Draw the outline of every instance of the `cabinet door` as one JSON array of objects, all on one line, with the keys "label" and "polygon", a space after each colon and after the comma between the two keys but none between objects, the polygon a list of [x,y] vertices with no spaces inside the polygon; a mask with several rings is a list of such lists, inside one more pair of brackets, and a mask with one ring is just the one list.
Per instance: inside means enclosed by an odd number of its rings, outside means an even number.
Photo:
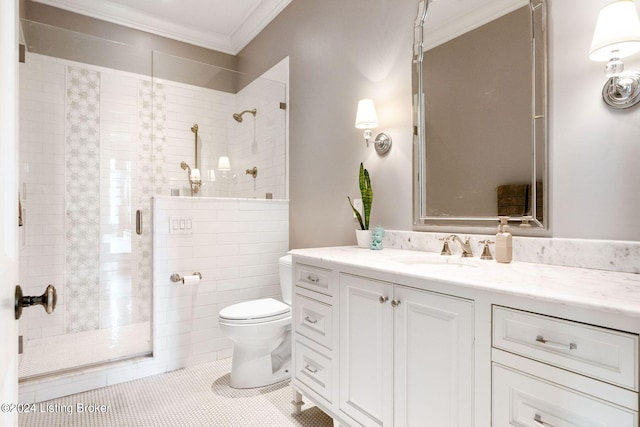
[{"label": "cabinet door", "polygon": [[391,425],[393,418],[393,368],[392,364],[393,350],[392,327],[393,323],[391,302],[393,286],[389,283],[344,274],[340,275],[340,379],[339,408],[364,426],[384,426]]},{"label": "cabinet door", "polygon": [[396,286],[393,299],[401,303],[394,308],[394,338],[395,342],[394,365],[394,387],[395,393],[394,426],[436,426],[440,427],[473,426],[473,341],[473,305],[472,301]]}]

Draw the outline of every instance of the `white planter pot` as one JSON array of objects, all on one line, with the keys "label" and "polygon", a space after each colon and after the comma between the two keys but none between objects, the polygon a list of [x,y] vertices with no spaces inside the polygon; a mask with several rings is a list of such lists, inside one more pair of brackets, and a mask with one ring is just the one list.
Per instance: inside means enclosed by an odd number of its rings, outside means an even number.
[{"label": "white planter pot", "polygon": [[371,230],[367,230],[357,229],[354,231],[356,232],[357,246],[360,248],[365,248],[369,249],[372,241],[372,234]]}]

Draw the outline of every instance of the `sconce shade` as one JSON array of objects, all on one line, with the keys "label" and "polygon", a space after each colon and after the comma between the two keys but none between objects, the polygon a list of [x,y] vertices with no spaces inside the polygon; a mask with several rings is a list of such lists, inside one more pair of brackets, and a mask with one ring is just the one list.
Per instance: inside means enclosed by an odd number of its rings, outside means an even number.
[{"label": "sconce shade", "polygon": [[640,23],[636,8],[632,0],[619,0],[604,7],[599,14],[590,50],[589,57],[591,61],[608,61],[613,58],[623,58],[634,54],[640,51]]},{"label": "sconce shade", "polygon": [[229,157],[225,156],[220,156],[218,166],[219,171],[230,171],[231,169]]},{"label": "sconce shade", "polygon": [[358,103],[356,119],[355,123],[355,127],[359,129],[372,129],[378,127],[378,119],[373,100],[369,99],[361,99]]}]

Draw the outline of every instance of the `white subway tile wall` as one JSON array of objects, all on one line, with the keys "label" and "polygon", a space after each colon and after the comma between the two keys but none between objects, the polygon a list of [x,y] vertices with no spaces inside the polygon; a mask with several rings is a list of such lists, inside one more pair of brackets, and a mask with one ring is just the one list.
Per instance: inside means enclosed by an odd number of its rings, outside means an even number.
[{"label": "white subway tile wall", "polygon": [[[64,235],[65,127],[65,81],[66,65],[60,60],[47,57],[42,57],[28,64],[20,64],[20,188],[25,224],[20,233],[20,284],[25,295],[41,295],[48,283],[59,285],[64,282],[64,255],[65,239]],[[49,316],[42,310],[24,310],[20,325],[20,333],[28,340],[36,339],[64,333],[65,298],[63,292],[59,297],[57,310]]]},{"label": "white subway tile wall", "polygon": [[[286,131],[285,110],[280,108],[280,103],[285,101],[285,85],[280,82],[263,78],[258,78],[235,94],[199,88],[191,85],[174,82],[164,82],[167,94],[166,133],[166,159],[165,170],[169,181],[169,189],[159,195],[170,195],[170,188],[181,190],[179,195],[190,195],[186,172],[179,165],[184,160],[193,168],[195,164],[195,134],[190,130],[194,124],[198,124],[198,165],[203,182],[199,195],[211,197],[265,198],[267,193],[271,193],[274,199],[286,199]],[[221,156],[229,156],[232,171],[218,171],[218,161]],[[242,123],[235,122],[232,114],[256,108],[256,117],[245,113]],[[259,174],[256,179],[244,172],[256,166]]]},{"label": "white subway tile wall", "polygon": [[[234,128],[236,144],[230,145],[231,159],[238,162],[238,178],[236,183],[229,188],[229,196],[234,197],[265,197],[265,193],[272,193],[274,198],[285,199],[285,170],[286,166],[285,151],[285,111],[280,108],[280,102],[284,102],[285,96],[285,86],[281,83],[266,79],[259,79],[246,86],[238,95],[238,102],[239,110],[250,110],[255,108],[257,112],[255,117],[246,113],[241,124],[236,122]],[[255,165],[258,169],[258,175],[256,179],[245,173],[246,169],[252,169]]]},{"label": "white subway tile wall", "polygon": [[[179,189],[181,195],[190,195],[186,172],[180,168],[181,161],[186,161],[191,168],[195,168],[195,134],[190,130],[194,124],[198,124],[198,165],[204,183],[200,194],[223,197],[228,196],[228,182],[222,179],[217,170],[218,156],[229,156],[229,144],[235,143],[233,136],[232,114],[235,112],[237,95],[218,91],[210,90],[175,82],[165,82],[167,97],[166,126],[166,157],[165,170],[172,188]],[[160,195],[170,195],[168,190]]]},{"label": "white subway tile wall", "polygon": [[[273,200],[157,197],[154,203],[154,297],[156,338],[156,348],[166,349],[168,365],[173,369],[231,356],[232,343],[219,332],[218,313],[225,306],[246,300],[268,297],[281,298],[277,260],[288,252],[289,226],[288,200]],[[192,220],[193,234],[170,234],[170,217],[188,218]],[[174,273],[184,276],[200,272],[204,278],[197,285],[184,285],[171,282],[169,277]]]}]

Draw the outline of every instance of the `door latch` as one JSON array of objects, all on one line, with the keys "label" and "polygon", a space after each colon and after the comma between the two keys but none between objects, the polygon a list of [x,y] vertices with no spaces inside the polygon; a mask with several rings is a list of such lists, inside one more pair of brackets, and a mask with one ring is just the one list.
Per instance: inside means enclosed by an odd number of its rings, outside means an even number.
[{"label": "door latch", "polygon": [[40,296],[23,296],[22,290],[19,285],[16,286],[14,303],[15,313],[15,318],[17,321],[21,317],[23,308],[35,305],[42,305],[47,314],[51,314],[55,309],[57,301],[57,293],[55,287],[50,284],[47,287],[44,293]]}]

